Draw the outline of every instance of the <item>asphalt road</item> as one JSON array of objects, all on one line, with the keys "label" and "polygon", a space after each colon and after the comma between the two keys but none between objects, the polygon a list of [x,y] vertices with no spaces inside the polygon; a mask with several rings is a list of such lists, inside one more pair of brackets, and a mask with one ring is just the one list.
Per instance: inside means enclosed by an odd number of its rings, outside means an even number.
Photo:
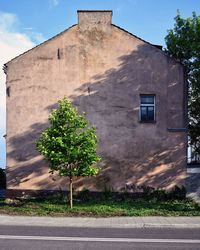
[{"label": "asphalt road", "polygon": [[123,250],[129,249],[136,250],[156,250],[160,249],[165,250],[196,250],[196,249],[200,250],[200,229],[180,229],[148,228],[117,229],[111,228],[89,228],[45,227],[17,226],[0,226],[0,250],[55,250],[67,249],[72,250],[80,249],[83,250],[108,250],[106,249]]}]

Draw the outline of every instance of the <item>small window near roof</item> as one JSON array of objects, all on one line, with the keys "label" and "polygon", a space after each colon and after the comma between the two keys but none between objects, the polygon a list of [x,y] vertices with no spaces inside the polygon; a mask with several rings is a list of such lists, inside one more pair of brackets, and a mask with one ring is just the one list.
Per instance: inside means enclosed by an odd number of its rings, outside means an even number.
[{"label": "small window near roof", "polygon": [[140,121],[143,122],[155,122],[155,95],[140,95]]}]

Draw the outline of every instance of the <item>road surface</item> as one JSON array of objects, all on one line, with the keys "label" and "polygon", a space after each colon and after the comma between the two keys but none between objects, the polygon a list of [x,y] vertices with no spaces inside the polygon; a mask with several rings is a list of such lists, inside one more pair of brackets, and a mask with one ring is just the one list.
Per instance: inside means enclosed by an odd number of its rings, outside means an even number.
[{"label": "road surface", "polygon": [[66,249],[73,250],[108,250],[112,249],[117,250],[147,250],[161,250],[200,250],[200,228],[193,229],[157,228],[130,228],[132,229],[125,228],[121,229],[117,228],[77,228],[61,227],[13,226],[0,225],[0,249],[3,250],[58,250]]}]

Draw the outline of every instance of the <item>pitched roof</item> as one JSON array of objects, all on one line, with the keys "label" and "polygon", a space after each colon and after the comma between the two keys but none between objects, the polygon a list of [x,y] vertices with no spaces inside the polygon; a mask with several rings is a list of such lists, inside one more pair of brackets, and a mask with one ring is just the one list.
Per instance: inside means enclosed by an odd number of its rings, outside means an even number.
[{"label": "pitched roof", "polygon": [[184,66],[179,60],[169,55],[163,50],[161,49],[164,48],[160,45],[152,44],[149,42],[139,37],[124,29],[114,24],[111,25],[123,31],[124,32],[125,32],[130,35],[144,42],[145,43],[150,45],[151,46],[155,47],[155,48],[160,50],[164,55],[173,60],[177,63],[182,64],[180,65]]},{"label": "pitched roof", "polygon": [[6,68],[7,64],[21,56],[22,56],[38,47],[56,38],[60,36],[66,32],[70,29],[77,25],[78,24],[75,24],[71,26],[70,27],[54,36],[47,40],[41,43],[26,51],[13,58],[4,64],[4,68],[5,66]]},{"label": "pitched roof", "polygon": [[[56,38],[60,36],[66,32],[70,29],[78,25],[76,23],[65,30],[56,35],[40,44],[30,49],[15,57],[10,60],[4,64],[3,68],[5,73],[7,65],[8,64],[19,57],[23,56],[24,55],[38,47]],[[173,60],[177,63],[181,63],[179,64],[184,65],[181,62],[174,58],[170,56],[162,50],[162,46],[160,45],[155,45],[150,43],[143,39],[120,27],[114,24],[111,24],[112,26],[117,28],[138,39],[149,45],[154,47],[154,48],[158,49],[163,52],[163,54]],[[90,10],[90,12],[94,12],[94,10]],[[80,12],[81,12],[81,10],[77,11]]]}]

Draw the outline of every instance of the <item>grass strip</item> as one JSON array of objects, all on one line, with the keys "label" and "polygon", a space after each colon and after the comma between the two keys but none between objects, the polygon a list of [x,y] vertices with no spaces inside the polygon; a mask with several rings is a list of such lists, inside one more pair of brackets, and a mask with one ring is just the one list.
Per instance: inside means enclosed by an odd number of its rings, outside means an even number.
[{"label": "grass strip", "polygon": [[1,198],[0,203],[0,214],[17,215],[44,216],[87,216],[98,217],[121,216],[200,216],[200,205],[192,201],[187,199],[183,200],[170,200],[166,201],[148,200],[143,199],[129,200],[120,201],[109,199],[105,200],[81,201],[74,201],[74,209],[71,209],[66,201],[62,200],[55,199],[43,200],[21,200],[9,201]]}]

